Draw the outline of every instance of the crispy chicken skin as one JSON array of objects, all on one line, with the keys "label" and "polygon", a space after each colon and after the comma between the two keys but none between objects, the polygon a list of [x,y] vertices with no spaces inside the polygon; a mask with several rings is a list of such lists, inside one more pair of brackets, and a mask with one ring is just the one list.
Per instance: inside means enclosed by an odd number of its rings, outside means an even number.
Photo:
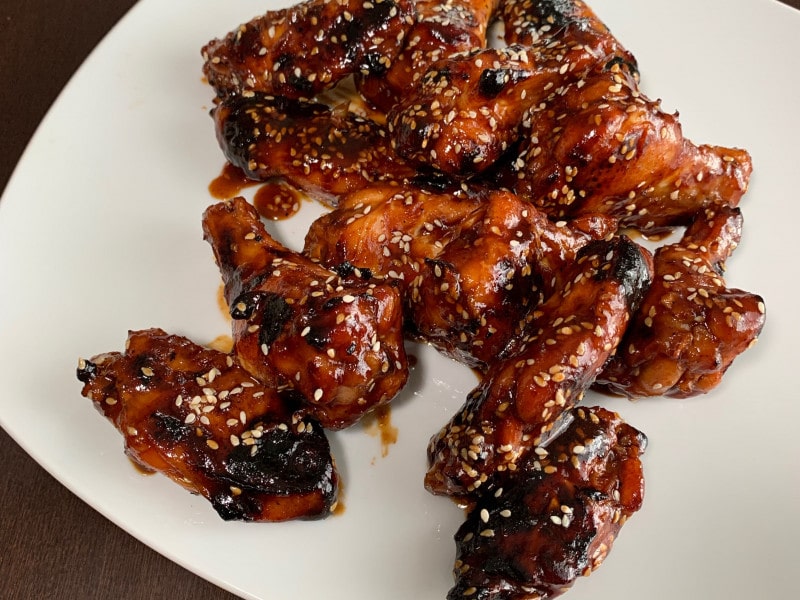
[{"label": "crispy chicken skin", "polygon": [[251,180],[264,181],[274,177],[283,177],[293,185],[328,205],[335,206],[340,196],[376,182],[387,181],[402,182],[416,175],[416,169],[397,156],[392,148],[384,127],[366,118],[316,102],[294,101],[284,98],[255,94],[248,97],[234,97],[221,102],[212,111],[218,143],[229,162],[242,169]]},{"label": "crispy chicken skin", "polygon": [[385,71],[374,70],[366,74],[356,73],[356,85],[362,96],[376,108],[388,112],[417,82],[419,78],[432,63],[457,53],[486,46],[486,32],[498,0],[419,0],[414,3],[415,21],[405,37],[402,51],[391,63]]},{"label": "crispy chicken skin", "polygon": [[353,73],[383,73],[402,47],[406,32],[413,22],[414,9],[411,0],[384,0],[379,2],[308,0],[289,8],[268,12],[237,28],[221,39],[212,40],[202,49],[205,76],[220,97],[251,92],[262,92],[293,98],[310,98]]},{"label": "crispy chicken skin", "polygon": [[623,422],[617,414],[600,407],[572,409],[568,427],[543,447],[538,447],[516,470],[503,473],[496,486],[482,494],[456,534],[457,556],[454,569],[455,584],[447,596],[448,600],[460,600],[467,597],[482,600],[544,600],[559,596],[571,587],[577,577],[590,575],[603,562],[627,519],[641,507],[644,493],[643,471],[640,458],[648,442],[641,432]]},{"label": "crispy chicken skin", "polygon": [[124,353],[111,352],[80,361],[77,375],[84,385],[82,391],[124,436],[126,454],[143,469],[161,472],[190,491],[208,499],[223,520],[278,521],[327,517],[336,501],[338,477],[325,434],[316,421],[305,415],[295,393],[281,393],[258,382],[229,355],[199,346],[182,337],[169,335],[157,328],[129,333]]},{"label": "crispy chicken skin", "polygon": [[611,392],[632,397],[655,396],[688,397],[708,392],[716,386],[735,358],[755,343],[765,321],[764,300],[758,295],[727,287],[722,276],[722,265],[736,247],[741,237],[742,219],[739,209],[723,206],[706,210],[685,232],[680,242],[661,247],[656,251],[654,280],[627,332],[619,351],[598,378],[597,385]]},{"label": "crispy chicken skin", "polygon": [[345,197],[339,207],[311,224],[303,253],[333,269],[340,264],[352,264],[398,283],[404,297],[406,334],[432,344],[460,361],[480,369],[508,354],[529,314],[556,285],[560,269],[574,259],[579,249],[593,239],[602,239],[615,231],[616,222],[602,217],[582,219],[573,223],[551,223],[545,215],[510,193],[485,189],[432,192],[416,187],[374,186]]},{"label": "crispy chicken skin", "polygon": [[265,384],[295,388],[307,400],[310,411],[325,428],[339,429],[352,424],[370,410],[391,400],[407,382],[408,366],[403,339],[401,298],[392,284],[372,283],[353,272],[337,274],[282,246],[269,236],[255,209],[242,198],[211,205],[203,216],[204,237],[211,245],[225,285],[225,295],[233,321],[234,353],[245,368]]},{"label": "crispy chicken skin", "polygon": [[577,404],[616,349],[634,310],[650,280],[649,262],[642,248],[621,235],[612,241],[593,242],[580,250],[574,263],[565,267],[563,286],[538,307],[525,331],[521,348],[514,356],[493,363],[481,382],[469,395],[465,404],[430,441],[428,451],[429,468],[424,485],[431,493],[466,498],[482,493],[480,489],[498,473],[510,469],[553,427],[562,413]]}]

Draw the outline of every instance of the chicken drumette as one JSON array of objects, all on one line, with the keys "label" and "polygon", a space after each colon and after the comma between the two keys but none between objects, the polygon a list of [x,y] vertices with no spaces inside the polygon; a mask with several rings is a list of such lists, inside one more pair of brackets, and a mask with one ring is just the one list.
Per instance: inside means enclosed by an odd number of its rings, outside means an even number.
[{"label": "chicken drumette", "polygon": [[727,288],[723,278],[722,265],[735,249],[741,237],[742,218],[739,209],[722,206],[705,210],[685,232],[680,242],[658,248],[654,260],[654,280],[626,334],[619,351],[598,378],[597,385],[612,392],[632,397],[655,396],[687,397],[707,392],[716,386],[735,358],[755,342],[765,322],[765,306],[761,296],[740,290]]},{"label": "chicken drumette", "polygon": [[203,227],[207,241],[211,244],[225,284],[225,295],[233,321],[234,353],[245,368],[265,384],[297,389],[307,401],[310,410],[325,428],[338,429],[350,425],[370,410],[391,400],[408,380],[408,365],[403,342],[401,298],[394,286],[386,283],[373,283],[352,269],[345,273],[333,272],[282,246],[269,236],[255,209],[242,198],[211,205],[204,214]]},{"label": "chicken drumette", "polygon": [[281,521],[300,518],[321,518],[327,516],[336,502],[338,477],[325,434],[317,422],[306,414],[295,392],[279,392],[258,382],[229,355],[199,346],[182,337],[167,334],[159,328],[129,333],[124,353],[105,353],[80,362],[77,375],[84,384],[82,391],[124,436],[127,455],[145,470],[161,472],[187,489],[208,499],[222,518],[252,521]]},{"label": "chicken drumette", "polygon": [[618,415],[602,408],[577,408],[567,414],[569,423],[558,436],[535,449],[516,471],[503,473],[494,487],[483,493],[456,534],[457,554],[454,570],[455,584],[447,596],[448,600],[471,598],[482,600],[544,600],[558,596],[571,587],[577,577],[586,576],[598,568],[606,557],[625,521],[641,507],[644,493],[643,471],[640,458],[648,442],[643,434],[620,419]]}]

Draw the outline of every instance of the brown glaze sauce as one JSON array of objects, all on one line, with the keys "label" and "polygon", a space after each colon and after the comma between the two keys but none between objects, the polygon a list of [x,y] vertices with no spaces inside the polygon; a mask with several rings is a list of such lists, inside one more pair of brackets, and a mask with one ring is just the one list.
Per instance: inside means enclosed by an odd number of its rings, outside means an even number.
[{"label": "brown glaze sauce", "polygon": [[370,435],[374,437],[380,436],[381,448],[381,456],[384,457],[388,456],[390,446],[397,443],[399,431],[398,428],[393,426],[391,420],[391,405],[382,405],[364,418],[363,422],[365,431]]},{"label": "brown glaze sauce", "polygon": [[338,483],[338,490],[336,502],[334,504],[331,509],[331,514],[334,516],[340,516],[344,514],[346,510],[345,501],[345,487],[344,482],[340,479]]},{"label": "brown glaze sauce", "polygon": [[227,302],[225,298],[224,289],[224,285],[225,284],[221,283],[218,288],[217,295],[217,301],[218,307],[222,314],[224,318],[227,322],[231,322],[231,318],[229,308]]},{"label": "brown glaze sauce", "polygon": [[256,192],[252,203],[261,217],[274,221],[288,219],[297,213],[303,199],[302,193],[283,179],[276,178],[262,184]]},{"label": "brown glaze sauce", "polygon": [[221,172],[208,186],[209,193],[216,199],[223,200],[231,198],[240,195],[243,190],[249,187],[259,185],[259,182],[249,179],[241,169],[227,162]]},{"label": "brown glaze sauce", "polygon": [[230,354],[233,350],[233,340],[231,336],[223,334],[223,335],[218,336],[206,345],[212,349],[226,354]]}]

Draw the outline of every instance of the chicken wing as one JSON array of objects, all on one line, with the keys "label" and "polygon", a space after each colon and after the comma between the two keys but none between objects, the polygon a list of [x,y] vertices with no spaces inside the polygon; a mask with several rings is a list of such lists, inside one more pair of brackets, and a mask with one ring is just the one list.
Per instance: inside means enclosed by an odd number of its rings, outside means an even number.
[{"label": "chicken wing", "polygon": [[563,286],[536,310],[523,338],[524,345],[515,355],[493,364],[480,383],[469,395],[465,404],[431,440],[428,449],[429,469],[425,479],[425,486],[431,493],[459,497],[471,497],[498,472],[516,468],[516,464],[552,428],[562,413],[577,404],[616,349],[634,310],[650,280],[649,262],[644,249],[622,236],[610,241],[593,242],[581,249],[574,263],[566,266]]},{"label": "chicken wing", "polygon": [[508,192],[458,188],[459,192],[428,192],[419,187],[375,186],[347,196],[339,207],[312,224],[306,238],[304,253],[330,267],[348,263],[398,282],[404,297],[407,334],[429,343],[466,364],[481,369],[509,353],[529,315],[556,286],[561,267],[574,259],[579,249],[593,239],[601,239],[615,231],[615,221],[600,217],[585,218],[572,223],[551,223],[546,216]]},{"label": "chicken wing", "polygon": [[428,67],[439,59],[485,46],[487,28],[499,0],[419,0],[414,3],[417,18],[405,37],[403,49],[385,71],[373,71],[366,74],[356,73],[356,85],[362,96],[374,106],[387,113],[396,102],[408,93]]},{"label": "chicken wing", "polygon": [[687,397],[707,392],[715,387],[735,358],[755,343],[765,321],[765,306],[761,296],[740,290],[727,288],[722,275],[722,265],[737,246],[741,235],[742,219],[739,209],[724,206],[706,210],[686,231],[680,242],[661,247],[656,251],[654,280],[621,345],[620,351],[610,362],[598,378],[597,385],[611,392],[632,397],[645,396]]},{"label": "chicken wing", "polygon": [[233,30],[225,38],[212,40],[202,50],[205,76],[220,97],[261,92],[293,98],[311,98],[353,72],[383,74],[401,49],[407,31],[414,21],[413,3],[409,0],[385,0],[370,2],[359,0],[344,0],[337,2],[322,0],[309,0],[288,8],[268,12]]},{"label": "chicken wing", "polygon": [[641,507],[644,493],[643,471],[640,457],[646,447],[647,439],[641,432],[623,422],[617,414],[598,407],[572,409],[568,427],[544,447],[540,446],[515,471],[503,473],[495,488],[483,493],[456,534],[457,554],[454,570],[455,584],[447,596],[448,600],[471,598],[482,600],[544,600],[556,597],[568,590],[579,576],[588,576],[603,563],[626,520]]},{"label": "chicken wing", "polygon": [[261,384],[228,355],[198,346],[184,337],[169,335],[158,328],[129,333],[124,353],[105,353],[80,362],[76,376],[84,383],[82,391],[124,436],[126,452],[141,468],[162,473],[190,491],[208,499],[223,520],[266,521],[322,518],[329,514],[337,499],[338,476],[323,429],[305,414],[294,393],[280,392]]},{"label": "chicken wing", "polygon": [[620,224],[652,233],[687,224],[706,207],[720,203],[736,206],[747,189],[752,167],[749,154],[742,150],[704,145],[698,146],[684,137],[677,116],[663,112],[658,102],[651,101],[639,92],[632,79],[614,62],[609,67],[591,72],[586,78],[570,84],[531,109],[526,119],[526,132],[520,154],[510,162],[502,182],[556,219],[587,214],[605,214],[619,218]]},{"label": "chicken wing", "polygon": [[255,209],[241,197],[231,201],[214,204],[204,213],[203,224],[206,240],[211,244],[225,284],[225,295],[233,320],[234,353],[245,368],[262,382],[274,386],[288,386],[299,391],[309,404],[309,409],[325,428],[338,429],[351,425],[368,411],[391,400],[407,382],[408,364],[403,341],[401,297],[391,284],[373,283],[353,272],[339,275],[282,246],[269,236]]},{"label": "chicken wing", "polygon": [[256,94],[249,97],[234,97],[221,102],[213,111],[217,139],[227,159],[253,180],[264,181],[280,176],[318,200],[335,207],[341,195],[377,182],[389,181],[400,182],[416,176],[416,169],[397,156],[383,127],[375,122],[343,110],[334,109],[321,103],[298,101]]}]

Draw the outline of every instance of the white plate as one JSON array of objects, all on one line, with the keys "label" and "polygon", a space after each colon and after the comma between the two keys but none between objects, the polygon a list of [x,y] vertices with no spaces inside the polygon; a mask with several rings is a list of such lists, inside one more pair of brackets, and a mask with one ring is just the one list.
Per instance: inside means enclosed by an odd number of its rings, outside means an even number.
[{"label": "white plate", "polygon": [[[399,439],[382,458],[380,440],[359,428],[331,437],[345,480],[345,514],[323,522],[261,525],[222,522],[207,504],[160,477],[142,477],[123,456],[121,438],[79,393],[75,372],[77,357],[121,348],[128,329],[158,326],[204,343],[227,331],[215,297],[220,279],[200,230],[200,214],[212,201],[206,186],[224,164],[207,114],[212,92],[201,81],[199,47],[265,8],[262,1],[142,0],[102,43],[70,83],[36,133],[0,203],[0,423],[27,451],[80,497],[145,543],[204,577],[243,596],[276,600],[319,597],[334,599],[442,600],[451,584],[452,538],[462,514],[450,501],[428,495],[422,488],[426,441],[460,404],[475,381],[471,373],[423,348],[409,387],[392,412]],[[640,61],[645,92],[680,110],[685,133],[695,141],[747,147],[754,157],[755,175],[744,203],[745,238],[729,265],[729,283],[764,295],[769,317],[760,344],[737,361],[720,387],[708,396],[685,401],[651,399],[636,404],[596,397],[648,434],[651,444],[645,459],[648,490],[644,509],[627,524],[604,567],[570,591],[571,600],[662,599],[702,600],[800,597],[800,579],[793,576],[800,529],[800,451],[797,444],[800,398],[794,379],[798,335],[796,239],[800,84],[794,62],[800,54],[800,14],[769,0],[704,0],[594,0],[594,8]],[[297,247],[315,209],[308,204],[303,214],[276,227],[278,237]]]}]

